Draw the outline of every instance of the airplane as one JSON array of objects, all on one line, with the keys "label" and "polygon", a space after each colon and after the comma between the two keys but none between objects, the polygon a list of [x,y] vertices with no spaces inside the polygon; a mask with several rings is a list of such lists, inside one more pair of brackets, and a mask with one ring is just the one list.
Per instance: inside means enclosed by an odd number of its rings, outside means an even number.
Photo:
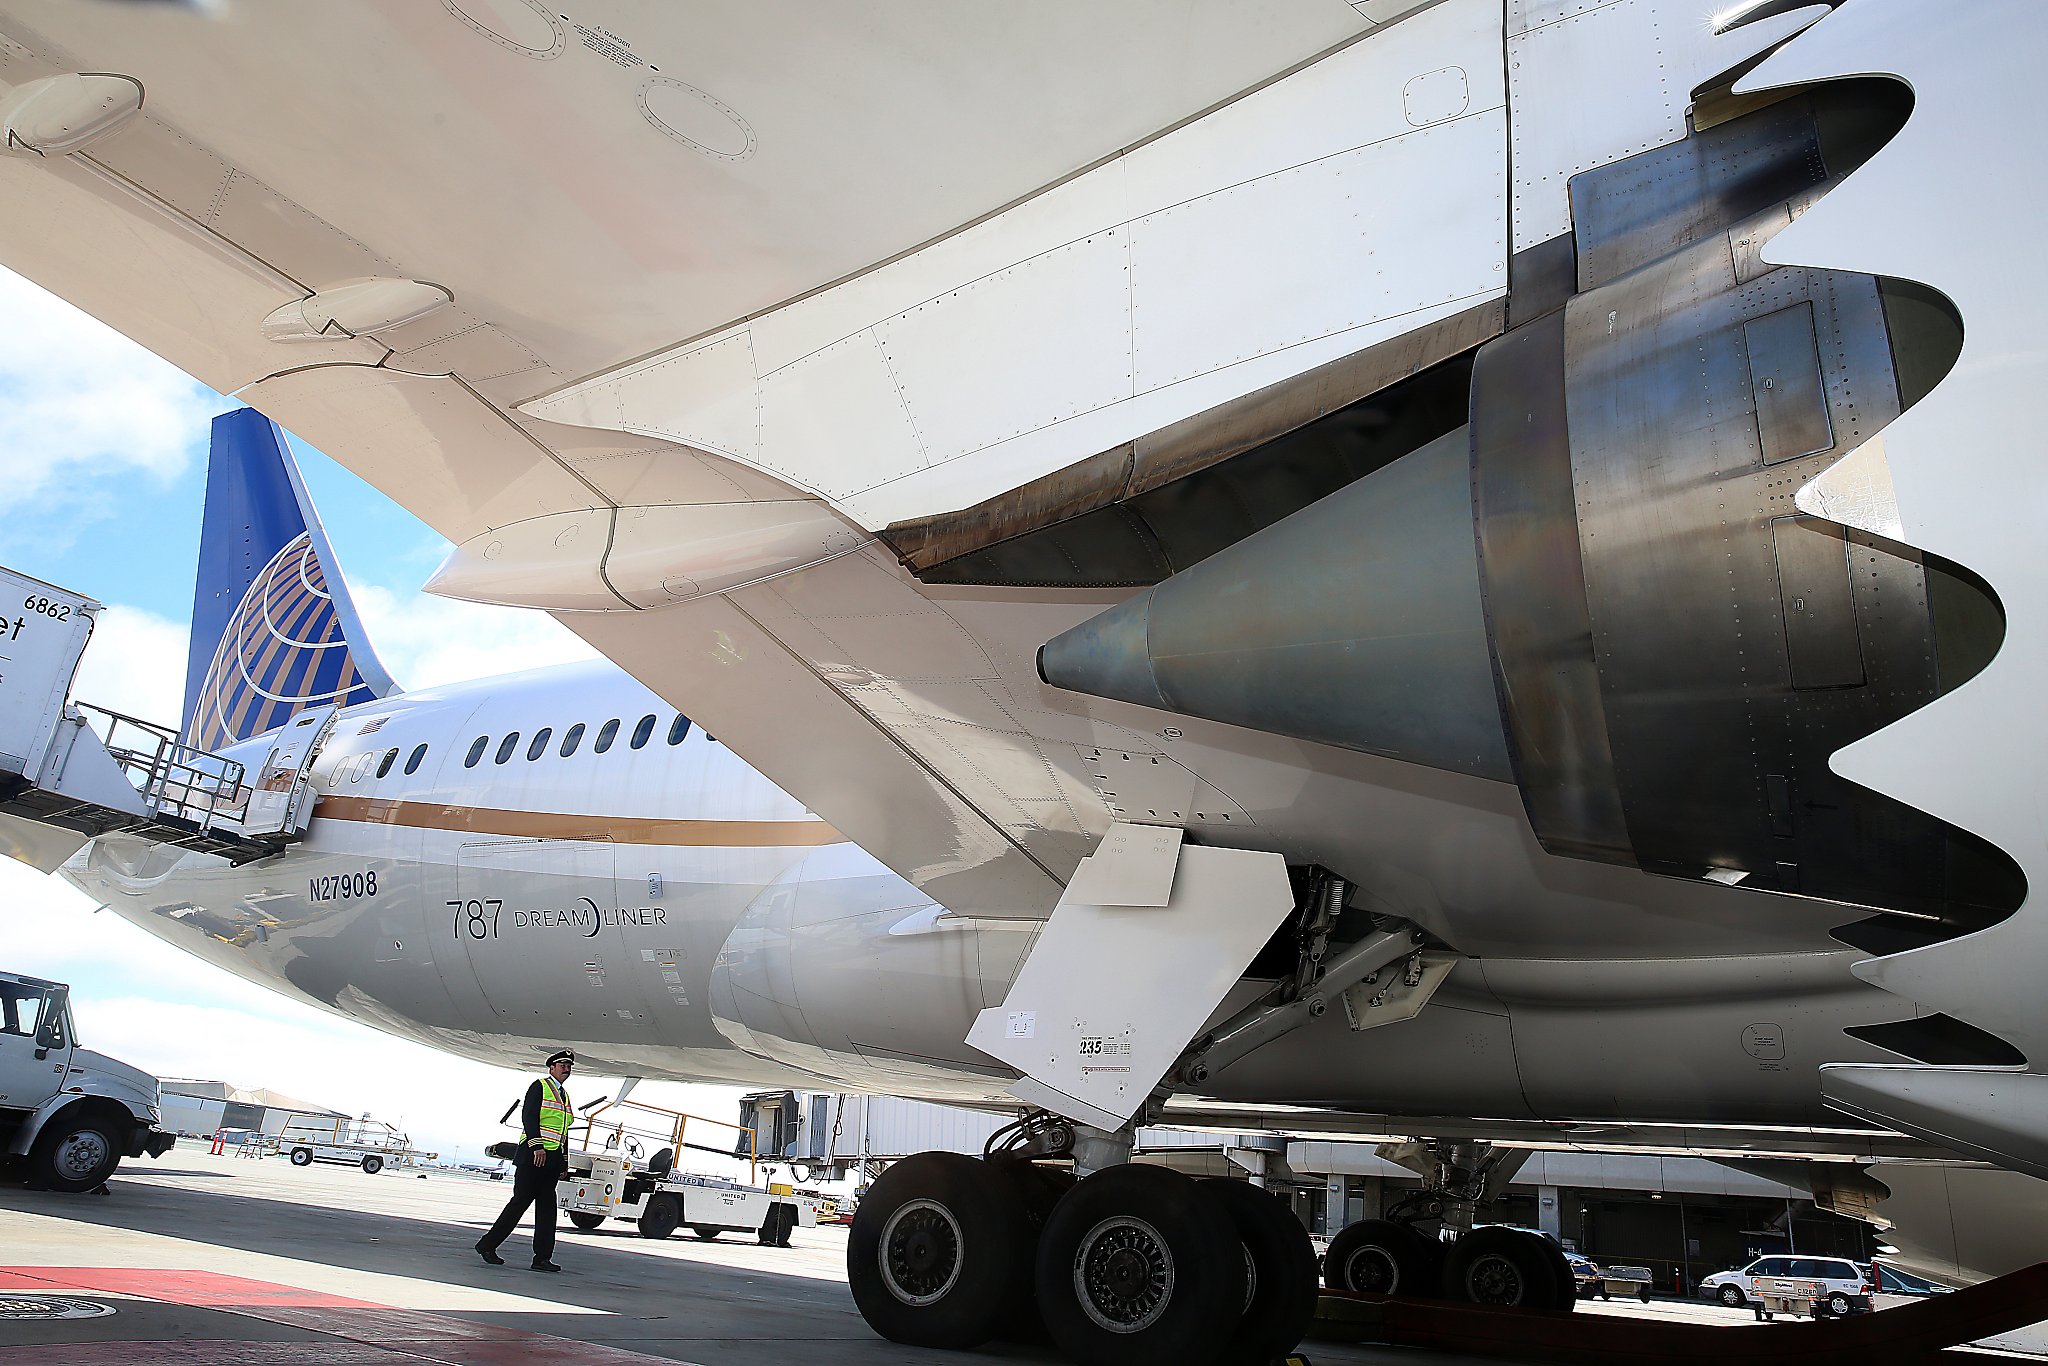
[{"label": "airplane", "polygon": [[[856,1303],[885,1336],[942,1347],[982,1341],[1030,1290],[1058,1342],[1082,1360],[1174,1360],[1299,1320],[1295,1242],[1124,1160],[1134,1121],[1176,1115],[1405,1139],[1427,1199],[1354,1234],[1332,1261],[1345,1284],[1543,1301],[1560,1278],[1531,1242],[1461,1232],[1520,1142],[1639,1144],[1755,1162],[1804,1158],[1838,1208],[1965,1211],[1929,1258],[1993,1273],[2030,1259],[2048,1150],[2048,1043],[2033,981],[2044,929],[2027,891],[2048,858],[2033,782],[2044,573],[2031,544],[2043,492],[2026,395],[2043,380],[2031,224],[2047,196],[2023,98],[2048,36],[2028,4],[1654,0],[1379,0],[1261,9],[1181,0],[989,15],[943,7],[546,8],[526,0],[447,0],[440,8],[0,6],[0,259],[338,458],[451,541],[434,592],[550,611],[666,704],[493,687],[438,711],[429,753],[486,744],[463,777],[384,772],[372,703],[341,710],[310,770],[329,809],[279,867],[394,813],[533,845],[534,865],[468,866],[446,829],[376,865],[380,897],[337,901],[267,950],[329,882],[236,910],[240,878],[184,854],[124,855],[186,919],[185,942],[362,1018],[478,1057],[524,1057],[533,995],[584,1001],[582,1047],[633,1074],[842,1086],[1029,1111],[996,1161],[899,1163],[849,1244]],[[726,819],[712,789],[564,793],[531,736],[642,716],[758,770],[764,813],[845,837],[749,863],[690,938],[646,920],[673,874],[603,820]],[[597,947],[549,959],[531,917]],[[361,845],[317,873],[368,888]],[[1249,1311],[1229,1242],[1258,1247]]]}]

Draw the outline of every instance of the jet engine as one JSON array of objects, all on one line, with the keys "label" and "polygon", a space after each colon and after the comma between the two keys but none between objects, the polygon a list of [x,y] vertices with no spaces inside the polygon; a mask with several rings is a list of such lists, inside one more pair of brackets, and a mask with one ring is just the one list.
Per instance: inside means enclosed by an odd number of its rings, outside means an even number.
[{"label": "jet engine", "polygon": [[2024,895],[2017,865],[1987,843],[1832,773],[1828,756],[1956,686],[1986,664],[2003,633],[2001,611],[1981,582],[1898,541],[1847,529],[1801,505],[1801,488],[1852,452],[1878,505],[1890,499],[1879,432],[1945,374],[1960,349],[1960,326],[1943,299],[1912,283],[1766,261],[1770,239],[1885,142],[1906,116],[1903,88],[1872,80],[1835,84],[1699,129],[1684,140],[1573,178],[1573,233],[1515,260],[1507,329],[1470,357],[1469,421],[1162,581],[1042,647],[1040,675],[1057,687],[1516,783],[1537,837],[1553,853],[1935,917],[1951,932],[1997,919]]}]

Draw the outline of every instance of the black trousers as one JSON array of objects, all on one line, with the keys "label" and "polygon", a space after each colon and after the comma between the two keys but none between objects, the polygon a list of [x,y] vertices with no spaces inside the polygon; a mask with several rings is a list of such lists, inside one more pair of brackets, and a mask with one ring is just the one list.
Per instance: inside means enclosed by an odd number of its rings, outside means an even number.
[{"label": "black trousers", "polygon": [[566,1161],[558,1154],[550,1154],[544,1165],[534,1166],[530,1156],[522,1155],[523,1160],[515,1166],[513,1194],[493,1225],[480,1241],[478,1246],[495,1251],[514,1230],[530,1205],[535,1213],[532,1239],[533,1261],[552,1261],[557,1219],[556,1186],[566,1173]]}]

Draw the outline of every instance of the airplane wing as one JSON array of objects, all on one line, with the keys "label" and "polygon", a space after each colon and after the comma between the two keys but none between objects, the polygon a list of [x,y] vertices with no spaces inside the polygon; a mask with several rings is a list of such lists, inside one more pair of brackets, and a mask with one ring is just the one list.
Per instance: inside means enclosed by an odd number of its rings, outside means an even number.
[{"label": "airplane wing", "polygon": [[[800,484],[694,443],[553,423],[520,410],[526,400],[819,291],[1001,210],[1364,33],[1401,4],[1060,6],[1009,19],[931,3],[863,13],[828,4],[594,8],[569,16],[520,0],[329,9],[14,6],[0,14],[0,83],[19,89],[75,71],[127,73],[140,88],[141,110],[112,137],[74,155],[46,156],[27,146],[49,101],[12,115],[14,157],[0,158],[1,254],[12,267],[135,337],[222,393],[236,393],[353,469],[459,545],[559,514],[601,514],[585,546],[698,538],[717,525],[725,539],[684,572],[667,563],[626,603],[587,564],[569,575],[613,609],[646,609],[773,565],[786,567],[869,539]],[[818,672],[724,602],[707,602],[654,627],[655,652],[623,660],[710,723],[847,830],[966,909],[1043,914],[1079,852],[1021,847],[1015,810],[986,810]],[[421,318],[331,292],[361,279],[423,283],[450,296]],[[745,712],[772,694],[759,736],[697,680],[708,665],[721,683],[740,668]],[[320,318],[287,343],[265,319],[310,297]]]},{"label": "airplane wing", "polygon": [[[1034,670],[1035,647],[1129,593],[1117,566],[1053,595],[956,589],[917,572],[1228,459],[1325,411],[1454,357],[1506,326],[1510,259],[1566,225],[1561,165],[1590,164],[1682,131],[1686,90],[1811,20],[1778,18],[1721,36],[1703,28],[1666,53],[1686,77],[1593,123],[1521,129],[1526,164],[1511,166],[1504,41],[1536,64],[1552,48],[1544,15],[1489,0],[1253,7],[1191,3],[1055,7],[1008,19],[934,5],[858,14],[830,4],[554,11],[522,0],[454,0],[437,7],[171,9],[0,5],[0,78],[19,93],[74,72],[120,73],[140,88],[140,108],[99,142],[60,156],[30,146],[63,90],[12,114],[16,155],[0,160],[0,258],[339,459],[456,543],[441,592],[546,607],[927,891],[963,914],[1041,915],[1112,820],[1160,820],[1342,864],[1360,822],[1397,851],[1436,807],[1463,811],[1467,838],[1534,859],[1511,789],[1190,719],[1185,724],[1045,686]],[[1624,66],[1666,36],[1616,21],[1589,51]],[[1585,51],[1517,88],[1553,100]],[[1431,916],[1433,873],[1388,909]],[[1592,869],[1566,895],[1598,905],[1615,897]]]}]

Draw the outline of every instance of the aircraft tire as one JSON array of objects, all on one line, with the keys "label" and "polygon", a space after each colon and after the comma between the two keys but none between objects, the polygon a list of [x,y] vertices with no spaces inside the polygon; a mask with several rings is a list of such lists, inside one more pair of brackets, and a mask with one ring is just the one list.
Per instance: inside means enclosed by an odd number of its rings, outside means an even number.
[{"label": "aircraft tire", "polygon": [[1548,1309],[1559,1312],[1574,1312],[1578,1298],[1576,1278],[1561,1246],[1545,1236],[1535,1239],[1540,1244],[1552,1267],[1552,1296]]},{"label": "aircraft tire", "polygon": [[[1014,1186],[1022,1202],[1028,1229],[1026,1272],[1035,1265],[1037,1245],[1047,1219],[1059,1201],[1076,1184],[1071,1169],[1018,1160],[1000,1160],[989,1164]],[[1052,1340],[1045,1327],[1037,1305],[1035,1277],[1027,1273],[996,1336],[1003,1340],[1026,1345],[1049,1345]]]},{"label": "aircraft tire", "polygon": [[1446,1297],[1456,1301],[1505,1308],[1551,1309],[1560,1302],[1554,1267],[1545,1238],[1513,1229],[1489,1227],[1472,1230],[1451,1246],[1446,1258],[1443,1281]]},{"label": "aircraft tire", "polygon": [[956,1350],[976,1347],[996,1336],[1031,1273],[1029,1227],[1017,1190],[985,1162],[956,1153],[925,1152],[894,1163],[875,1182],[861,1202],[849,1230],[847,1258],[849,1288],[864,1319],[882,1337],[907,1345]]},{"label": "aircraft tire", "polygon": [[1221,1205],[1230,1216],[1245,1254],[1248,1286],[1243,1316],[1226,1345],[1222,1361],[1262,1362],[1281,1359],[1301,1343],[1314,1316],[1320,1291],[1315,1255],[1307,1230],[1288,1208],[1267,1191],[1236,1178],[1212,1178],[1198,1183],[1198,1194]]},{"label": "aircraft tire", "polygon": [[1351,1224],[1336,1234],[1324,1257],[1324,1284],[1332,1290],[1416,1297],[1435,1297],[1439,1292],[1443,1247],[1408,1225],[1375,1218]]},{"label": "aircraft tire", "polygon": [[1039,1309],[1053,1340],[1082,1366],[1180,1366],[1214,1361],[1244,1315],[1245,1258],[1237,1230],[1220,1201],[1199,1198],[1192,1179],[1163,1167],[1127,1164],[1096,1172],[1078,1183],[1055,1207],[1039,1242],[1035,1273]]},{"label": "aircraft tire", "polygon": [[311,1165],[314,1159],[314,1155],[310,1149],[301,1147],[292,1149],[288,1158],[292,1165],[302,1167]]},{"label": "aircraft tire", "polygon": [[122,1155],[113,1127],[106,1121],[78,1114],[75,1108],[71,1115],[60,1115],[48,1123],[38,1136],[29,1154],[29,1176],[34,1184],[53,1191],[72,1193],[89,1191],[103,1184],[117,1169]]},{"label": "aircraft tire", "polygon": [[637,1220],[637,1228],[642,1237],[654,1240],[663,1240],[669,1237],[680,1223],[681,1211],[679,1203],[672,1194],[657,1193],[648,1197]]},{"label": "aircraft tire", "polygon": [[578,1211],[569,1211],[568,1217],[572,1225],[578,1229],[587,1232],[597,1230],[605,1221],[605,1216],[594,1212]]}]

